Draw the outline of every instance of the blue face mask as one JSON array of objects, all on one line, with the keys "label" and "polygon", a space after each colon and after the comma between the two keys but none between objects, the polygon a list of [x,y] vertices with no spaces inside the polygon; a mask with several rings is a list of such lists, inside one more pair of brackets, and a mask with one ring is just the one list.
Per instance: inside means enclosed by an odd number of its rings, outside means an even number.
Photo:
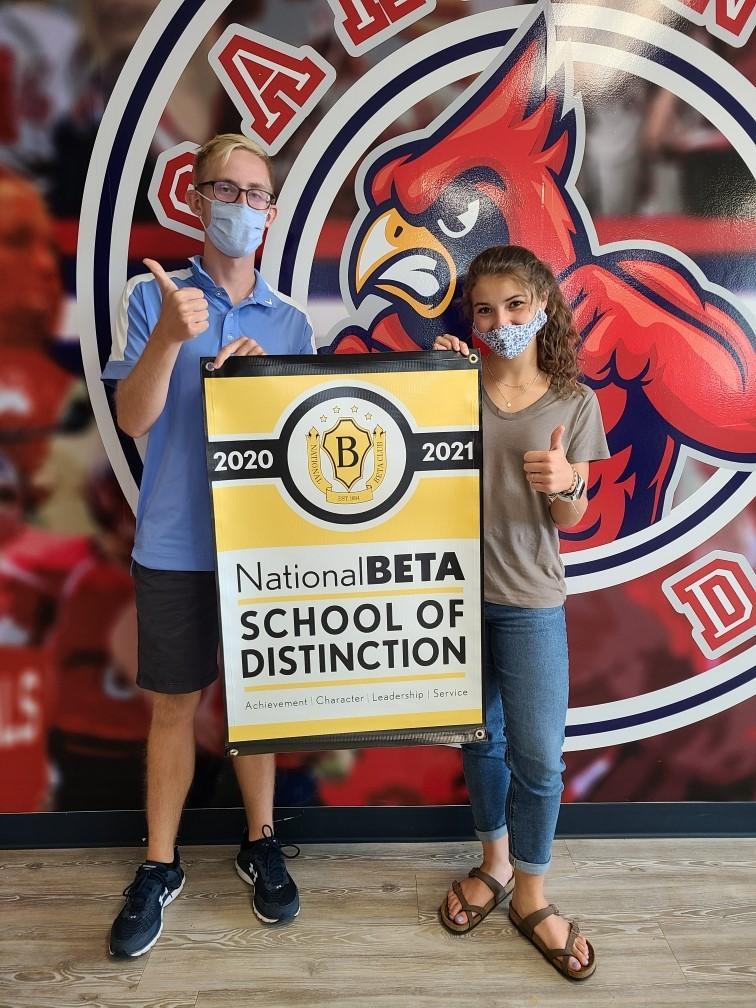
[{"label": "blue face mask", "polygon": [[547,322],[548,317],[543,309],[539,309],[530,321],[519,325],[510,323],[493,329],[484,333],[479,331],[474,321],[472,327],[473,333],[497,355],[507,359],[512,359],[520,355],[527,347]]},{"label": "blue face mask", "polygon": [[[232,258],[243,258],[252,255],[261,243],[266,224],[267,212],[251,208],[245,203],[226,203],[216,200],[208,200],[211,204],[210,222],[205,229],[208,237],[218,250]],[[202,199],[208,199],[201,192]]]}]

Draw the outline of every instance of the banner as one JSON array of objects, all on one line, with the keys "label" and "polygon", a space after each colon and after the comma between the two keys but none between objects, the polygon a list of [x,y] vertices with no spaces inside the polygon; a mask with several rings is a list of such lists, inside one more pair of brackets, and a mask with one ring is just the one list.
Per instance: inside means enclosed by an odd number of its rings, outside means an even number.
[{"label": "banner", "polygon": [[208,461],[218,565],[219,606],[225,679],[228,753],[463,741],[484,737],[481,674],[480,367],[478,357],[438,353],[305,357],[232,357],[217,371],[202,362]]}]

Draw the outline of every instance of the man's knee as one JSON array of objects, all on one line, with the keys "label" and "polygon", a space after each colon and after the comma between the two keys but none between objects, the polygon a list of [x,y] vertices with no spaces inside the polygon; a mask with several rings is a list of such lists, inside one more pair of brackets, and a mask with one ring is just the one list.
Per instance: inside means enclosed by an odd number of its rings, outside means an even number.
[{"label": "man's knee", "polygon": [[167,694],[155,693],[151,694],[152,710],[152,726],[159,728],[177,727],[188,723],[193,724],[194,718],[201,696],[201,690],[185,694]]}]

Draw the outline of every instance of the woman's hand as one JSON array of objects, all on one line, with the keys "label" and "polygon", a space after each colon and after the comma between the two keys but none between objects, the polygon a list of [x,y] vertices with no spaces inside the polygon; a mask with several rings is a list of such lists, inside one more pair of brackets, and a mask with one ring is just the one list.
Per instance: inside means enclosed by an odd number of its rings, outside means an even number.
[{"label": "woman's hand", "polygon": [[470,351],[468,344],[464,341],[455,336],[444,334],[435,338],[432,350],[452,350],[459,353],[464,356],[468,356]]},{"label": "woman's hand", "polygon": [[533,489],[542,493],[551,494],[569,491],[573,485],[575,474],[573,467],[566,458],[562,440],[565,429],[564,425],[560,425],[551,434],[549,450],[545,451],[529,451],[524,454],[524,470],[528,481]]}]

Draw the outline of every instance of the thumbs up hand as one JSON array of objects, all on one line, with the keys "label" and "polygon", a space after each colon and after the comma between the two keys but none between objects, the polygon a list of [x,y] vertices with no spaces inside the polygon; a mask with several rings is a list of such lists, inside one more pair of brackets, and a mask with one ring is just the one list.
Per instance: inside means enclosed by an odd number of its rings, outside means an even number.
[{"label": "thumbs up hand", "polygon": [[173,344],[180,344],[190,340],[207,330],[209,323],[208,304],[201,290],[197,288],[187,287],[179,288],[157,261],[145,257],[143,261],[153,275],[162,295],[162,305],[160,318],[151,337]]},{"label": "thumbs up hand", "polygon": [[524,470],[526,478],[534,490],[547,494],[566,492],[572,487],[576,472],[567,460],[562,442],[565,431],[564,425],[560,425],[551,433],[549,449],[545,451],[529,451],[524,454]]},{"label": "thumbs up hand", "polygon": [[562,444],[562,440],[565,430],[564,425],[560,425],[551,434],[549,452],[559,451],[563,451]]}]

